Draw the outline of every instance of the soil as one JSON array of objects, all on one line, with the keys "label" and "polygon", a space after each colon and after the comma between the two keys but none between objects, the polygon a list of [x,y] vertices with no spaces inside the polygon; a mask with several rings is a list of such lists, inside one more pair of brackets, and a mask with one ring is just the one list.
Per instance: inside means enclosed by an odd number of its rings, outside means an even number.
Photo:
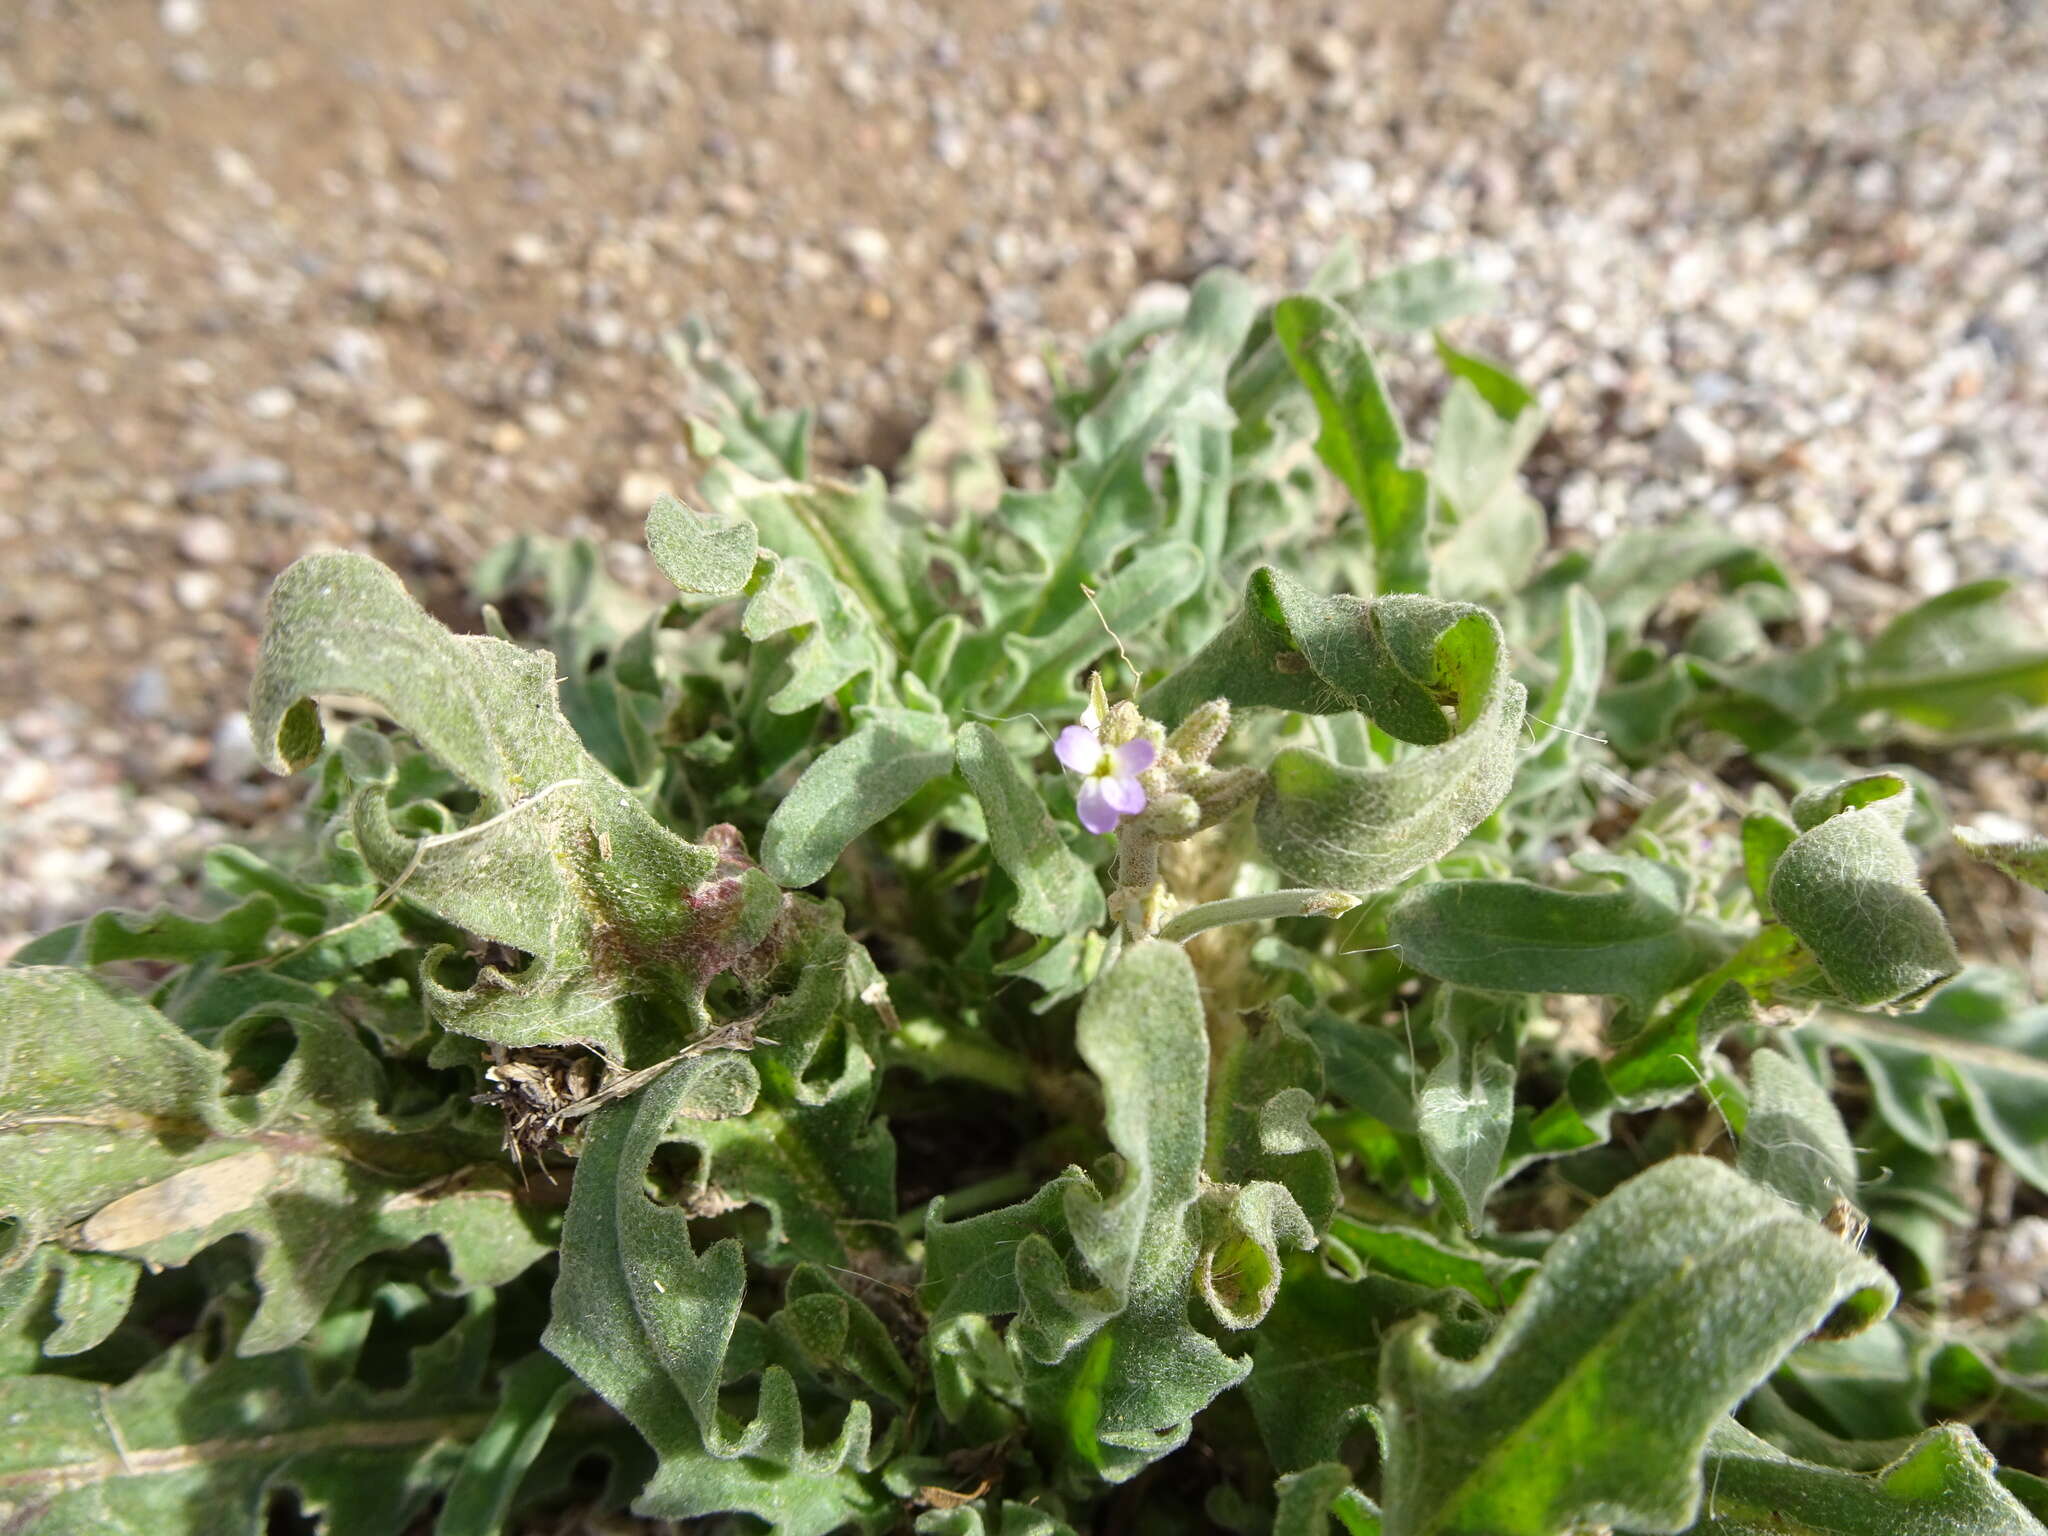
[{"label": "soil", "polygon": [[[1566,391],[1538,486],[1565,525],[1599,537],[1614,496],[1677,467],[1720,472],[1748,443],[1672,400],[1712,398],[1755,357],[1797,359],[1811,336],[1897,387],[1888,415],[1833,423],[1852,444],[1824,453],[1828,396],[1868,397],[1862,374],[1814,382],[1813,423],[1776,410],[1769,370],[1748,382],[1779,431],[1732,517],[1788,530],[1791,555],[1852,597],[2006,566],[2014,549],[2048,570],[2048,525],[2027,474],[2048,447],[2043,384],[2026,346],[2043,328],[2024,164],[2038,149],[2045,27],[2026,7],[1925,0],[1470,3],[1085,3],[1081,0],[608,0],[546,6],[506,0],[13,0],[0,14],[0,864],[0,940],[68,915],[88,885],[146,884],[190,845],[273,814],[291,795],[256,776],[239,720],[267,583],[294,556],[321,543],[370,549],[449,618],[470,623],[462,584],[478,553],[517,529],[591,534],[631,576],[641,514],[660,488],[689,489],[678,385],[662,343],[685,318],[701,319],[779,402],[818,404],[823,465],[892,461],[954,363],[986,363],[1027,457],[1061,362],[1143,288],[1229,261],[1272,283],[1299,279],[1342,237],[1359,241],[1371,267],[1484,245],[1528,271],[1481,339]],[[1900,434],[1941,428],[1951,396],[1973,412],[1954,474],[1984,481],[1977,544],[1914,511],[1861,517],[1865,471],[1914,501]],[[144,850],[58,873],[3,822],[44,812],[90,851],[110,813],[149,823]],[[1706,351],[1686,326],[1733,283],[1781,294],[1773,259],[1811,266],[1821,298],[1742,321]],[[1943,201],[1864,185],[1927,154],[1985,172]],[[1923,390],[1918,337],[1964,358]],[[1956,100],[1979,102],[1993,126],[1941,138]],[[1634,519],[1703,500],[1684,488],[1630,503]]]}]

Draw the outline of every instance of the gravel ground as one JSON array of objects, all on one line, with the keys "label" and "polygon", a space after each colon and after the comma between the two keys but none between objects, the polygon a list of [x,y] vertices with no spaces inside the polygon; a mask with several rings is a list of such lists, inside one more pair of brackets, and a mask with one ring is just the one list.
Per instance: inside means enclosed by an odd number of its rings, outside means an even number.
[{"label": "gravel ground", "polygon": [[[639,512],[660,488],[687,485],[677,391],[659,337],[698,315],[785,400],[819,402],[827,464],[892,459],[943,371],[968,354],[990,364],[1028,454],[1057,361],[1143,288],[1228,261],[1276,283],[1300,277],[1346,235],[1380,264],[1458,253],[1507,290],[1500,313],[1461,332],[1537,381],[1555,421],[1534,476],[1567,541],[1705,508],[1808,570],[1843,623],[1972,576],[2003,572],[2048,587],[2048,177],[2048,10],[2022,3],[1625,3],[1288,5],[652,0],[546,7],[475,0],[359,0],[293,8],[258,0],[18,0],[0,16],[0,593],[0,947],[99,903],[167,886],[204,843],[275,815],[294,795],[255,773],[239,711],[265,584],[293,554],[321,542],[372,548],[456,617],[463,570],[496,536],[525,527],[595,535],[633,572]],[[2044,770],[1980,773],[1983,799],[2024,816]]]}]

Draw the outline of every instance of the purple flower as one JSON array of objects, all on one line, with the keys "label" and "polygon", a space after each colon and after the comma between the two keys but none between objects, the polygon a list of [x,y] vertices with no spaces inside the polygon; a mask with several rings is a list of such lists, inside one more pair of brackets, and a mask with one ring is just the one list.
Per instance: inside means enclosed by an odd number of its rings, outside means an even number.
[{"label": "purple flower", "polygon": [[1137,777],[1153,765],[1157,755],[1153,742],[1141,737],[1114,748],[1106,748],[1088,723],[1067,726],[1058,738],[1054,749],[1062,765],[1084,778],[1075,796],[1080,823],[1091,833],[1100,834],[1114,830],[1122,816],[1135,815],[1145,809],[1148,795]]}]

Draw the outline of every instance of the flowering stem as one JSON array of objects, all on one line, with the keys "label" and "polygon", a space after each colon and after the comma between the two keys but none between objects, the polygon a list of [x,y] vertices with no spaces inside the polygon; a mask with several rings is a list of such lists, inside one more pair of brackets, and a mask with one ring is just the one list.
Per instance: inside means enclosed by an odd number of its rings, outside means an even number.
[{"label": "flowering stem", "polygon": [[1172,918],[1160,929],[1159,938],[1180,942],[1218,926],[1289,917],[1336,917],[1358,905],[1360,898],[1350,893],[1332,889],[1291,889],[1274,892],[1222,899],[1194,906]]}]

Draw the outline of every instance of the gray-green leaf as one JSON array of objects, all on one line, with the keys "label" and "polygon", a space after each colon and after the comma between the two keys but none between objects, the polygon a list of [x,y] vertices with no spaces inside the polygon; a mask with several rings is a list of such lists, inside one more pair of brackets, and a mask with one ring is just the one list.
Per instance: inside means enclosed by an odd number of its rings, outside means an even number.
[{"label": "gray-green leaf", "polygon": [[1024,775],[993,731],[983,724],[963,725],[954,744],[958,769],[980,801],[988,826],[991,852],[1019,892],[1011,919],[1028,931],[1052,938],[1093,928],[1103,920],[1105,906],[1098,877],[1066,844],[1034,785]]},{"label": "gray-green leaf", "polygon": [[1909,1003],[1957,972],[1961,964],[1945,921],[1919,885],[1917,860],[1903,833],[1913,800],[1911,786],[1895,775],[1879,774],[1803,791],[1793,803],[1793,819],[1802,832],[1775,862],[1768,885],[1770,907],[1813,953],[1835,995],[1856,1006]]},{"label": "gray-green leaf", "polygon": [[1682,1532],[1696,1516],[1706,1491],[1699,1464],[1711,1429],[1803,1337],[1840,1310],[1849,1324],[1869,1322],[1889,1309],[1897,1290],[1880,1266],[1716,1161],[1680,1156],[1626,1182],[1561,1238],[1497,1332],[1473,1359],[1446,1358],[1432,1346],[1427,1318],[1406,1325],[1388,1341],[1382,1365],[1382,1410],[1386,1433],[1385,1536],[1548,1536],[1576,1524],[1612,1523],[1645,1532]]}]

